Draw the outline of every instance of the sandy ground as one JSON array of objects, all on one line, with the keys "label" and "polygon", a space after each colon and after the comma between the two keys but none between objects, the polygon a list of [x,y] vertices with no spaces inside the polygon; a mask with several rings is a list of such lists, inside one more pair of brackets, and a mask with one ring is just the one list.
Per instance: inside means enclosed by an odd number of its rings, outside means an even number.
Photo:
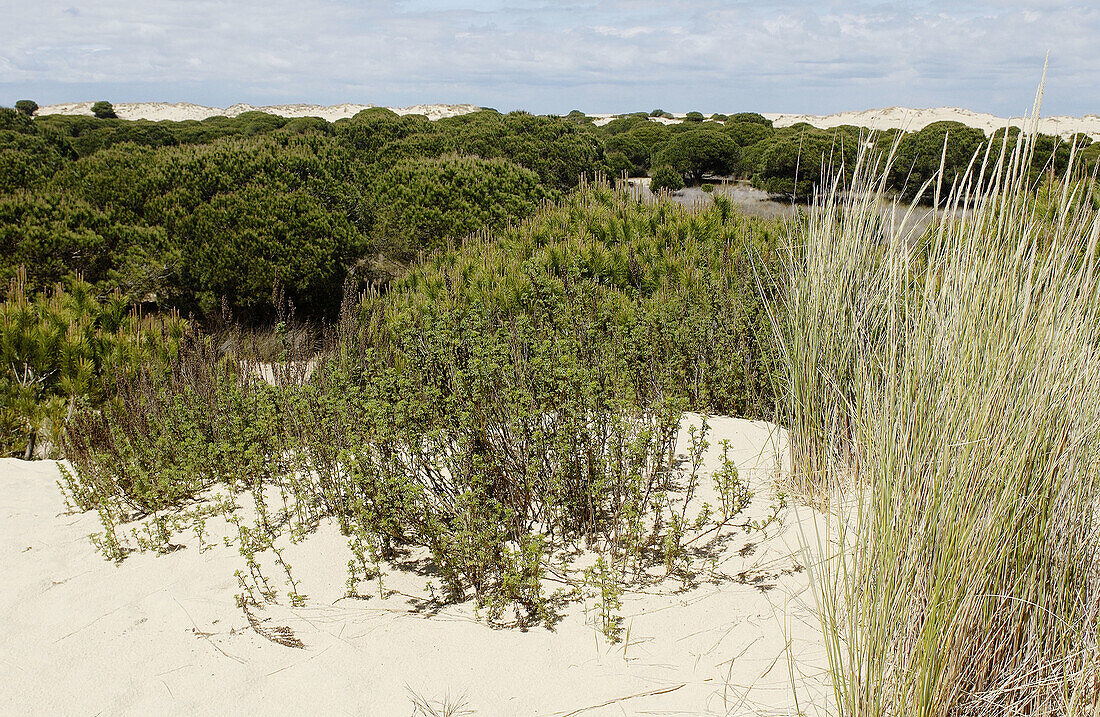
[{"label": "sandy ground", "polygon": [[[320,117],[330,122],[344,118],[350,118],[362,110],[372,108],[377,105],[347,103],[329,106],[306,104],[255,106],[239,103],[226,108],[209,107],[190,103],[170,103],[143,102],[112,104],[118,118],[131,120],[142,119],[157,121],[166,120],[176,121],[189,120],[200,120],[216,116],[234,117],[244,112],[258,111],[290,118],[303,117]],[[479,107],[467,104],[423,104],[400,108],[388,108],[400,115],[411,114],[422,114],[433,120],[479,111]],[[38,111],[38,115],[58,114],[65,115],[92,115],[92,102],[75,102],[43,106]]]},{"label": "sandy ground", "polygon": [[[621,611],[630,639],[611,645],[597,629],[590,600],[568,604],[554,629],[492,628],[476,617],[471,603],[442,605],[432,601],[426,586],[431,570],[409,564],[388,568],[381,598],[374,581],[360,590],[374,595],[366,599],[343,599],[348,546],[332,525],[285,549],[306,601],[304,608],[278,604],[253,613],[262,630],[287,627],[305,647],[286,647],[258,635],[234,600],[241,557],[218,540],[218,526],[208,526],[216,544],[204,551],[194,544],[164,555],[134,553],[117,566],[97,556],[87,537],[99,528],[95,514],[67,513],[57,486],[57,463],[0,460],[0,563],[6,567],[0,586],[0,661],[7,678],[0,681],[0,712],[24,714],[346,714],[387,716],[416,714],[410,694],[428,701],[463,700],[469,715],[701,715],[796,714],[792,683],[798,688],[798,708],[811,715],[825,698],[824,659],[792,509],[766,531],[731,527],[701,561],[697,584],[684,589],[678,581],[625,594]],[[766,423],[716,417],[705,467],[716,467],[719,439],[730,439],[736,464],[758,493],[746,515],[759,518],[769,512],[778,456],[786,454],[784,433]]]}]

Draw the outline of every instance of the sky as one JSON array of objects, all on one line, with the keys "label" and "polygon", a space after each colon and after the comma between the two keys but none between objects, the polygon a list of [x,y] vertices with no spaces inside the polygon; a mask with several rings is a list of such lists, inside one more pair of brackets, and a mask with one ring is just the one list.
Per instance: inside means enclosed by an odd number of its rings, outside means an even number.
[{"label": "sky", "polygon": [[468,103],[500,109],[562,114],[576,108],[589,113],[651,110],[721,112],[749,111],[825,113],[900,105],[914,107],[958,106],[1001,115],[1018,115],[1030,109],[1049,52],[1043,114],[1100,114],[1100,2],[941,0],[894,2],[759,0],[481,0],[258,0],[215,2],[211,0],[1,0],[0,9],[0,105],[10,105],[24,97],[42,104],[86,100],[192,102],[209,105],[355,102],[399,106],[421,103]]}]

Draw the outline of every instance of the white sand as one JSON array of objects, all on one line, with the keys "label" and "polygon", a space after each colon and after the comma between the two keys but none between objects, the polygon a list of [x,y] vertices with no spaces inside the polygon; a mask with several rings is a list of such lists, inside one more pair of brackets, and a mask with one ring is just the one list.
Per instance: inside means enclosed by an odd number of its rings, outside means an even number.
[{"label": "white sand", "polygon": [[[470,603],[435,608],[424,603],[426,575],[390,568],[385,581],[386,599],[379,599],[374,580],[360,588],[375,595],[365,600],[342,599],[349,548],[331,524],[284,552],[309,602],[300,609],[278,604],[255,612],[266,627],[289,626],[305,648],[282,647],[256,634],[234,601],[237,585],[233,573],[244,566],[235,548],[219,544],[203,553],[194,544],[166,555],[133,554],[116,567],[96,555],[86,536],[99,528],[95,514],[66,514],[56,485],[57,463],[0,460],[0,562],[6,569],[0,585],[0,665],[0,712],[24,714],[145,714],[154,713],[410,715],[409,688],[430,701],[463,695],[477,715],[794,714],[787,657],[794,654],[801,709],[824,700],[823,656],[804,571],[796,568],[798,539],[792,514],[763,534],[734,527],[698,586],[678,593],[679,582],[624,595],[621,613],[630,632],[628,646],[608,644],[581,603],[570,605],[555,629],[495,629],[476,619]],[[714,469],[720,438],[731,440],[737,465],[759,493],[747,513],[758,518],[768,512],[771,480],[786,439],[769,424],[716,418],[706,468]],[[211,520],[208,528],[215,537],[225,529]]]},{"label": "white sand", "polygon": [[[985,113],[977,113],[963,108],[945,107],[930,109],[920,109],[901,107],[892,107],[823,115],[776,113],[762,113],[765,118],[772,120],[775,127],[786,127],[802,122],[824,129],[829,129],[842,125],[851,125],[879,130],[902,129],[916,132],[935,121],[955,121],[971,127],[982,129],[987,135],[1010,125],[1022,127],[1029,124],[1022,118],[1004,118]],[[1100,139],[1100,115],[1089,114],[1082,117],[1058,116],[1040,118],[1040,132],[1065,137],[1081,132],[1096,140]],[[662,117],[650,119],[663,124],[682,123],[685,113],[673,113],[672,119]],[[601,126],[611,121],[618,115],[602,114],[590,116],[596,117],[594,124]]]},{"label": "white sand", "polygon": [[[351,117],[363,110],[377,107],[372,104],[357,104],[347,103],[329,106],[302,104],[259,106],[239,103],[226,108],[210,107],[189,103],[172,103],[143,102],[112,104],[118,118],[131,120],[142,119],[157,121],[166,120],[176,121],[199,120],[216,116],[234,117],[244,112],[258,111],[290,118],[303,117],[320,117],[331,122],[339,119]],[[422,104],[398,108],[387,108],[400,115],[413,114],[422,114],[433,120],[479,111],[479,107],[467,104]],[[92,115],[92,102],[76,102],[43,106],[38,111],[38,115],[58,114],[63,115]]]},{"label": "white sand", "polygon": [[[762,113],[778,127],[786,127],[801,122],[827,129],[847,124],[881,130],[903,128],[914,132],[936,121],[955,121],[981,129],[988,134],[1009,125],[1024,126],[1023,118],[1004,118],[955,107],[924,109],[891,107],[822,115],[779,113]],[[247,111],[259,111],[290,118],[312,116],[331,121],[354,116],[358,112],[377,105],[347,103],[328,106],[301,104],[257,106],[239,103],[226,108],[209,107],[190,103],[141,102],[113,104],[116,114],[123,119],[169,120],[173,121],[199,120],[215,116],[236,116]],[[1067,137],[1077,132],[1100,140],[1100,116],[1091,114],[1080,117],[1056,116],[1041,118],[1040,132]],[[479,106],[467,104],[420,104],[407,107],[390,107],[397,115],[422,114],[433,120],[479,111]],[[92,101],[48,105],[40,108],[37,114],[91,115]],[[673,116],[651,118],[655,123],[670,124],[682,122],[687,113],[669,113]],[[591,114],[597,127],[607,124],[619,114]]]},{"label": "white sand", "polygon": [[[978,113],[955,107],[945,107],[930,109],[918,109],[901,107],[846,112],[828,115],[780,114],[764,114],[766,118],[771,119],[775,127],[786,127],[803,121],[813,126],[827,129],[847,124],[881,130],[902,128],[911,131],[917,131],[932,123],[940,121],[955,121],[971,127],[982,129],[987,135],[1011,125],[1021,127],[1030,126],[1022,117],[1004,118],[986,113]],[[1100,139],[1100,116],[1090,114],[1082,117],[1054,116],[1040,118],[1039,129],[1042,133],[1067,137],[1075,133],[1083,133],[1094,139]]]}]

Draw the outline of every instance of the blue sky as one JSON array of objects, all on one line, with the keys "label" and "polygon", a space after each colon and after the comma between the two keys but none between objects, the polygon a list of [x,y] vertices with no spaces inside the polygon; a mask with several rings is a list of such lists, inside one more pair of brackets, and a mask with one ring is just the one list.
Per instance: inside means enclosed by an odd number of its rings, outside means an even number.
[{"label": "blue sky", "polygon": [[796,2],[792,0],[640,0],[547,2],[528,0],[256,0],[225,2],[206,0],[5,0],[0,60],[0,105],[26,97],[41,103],[103,99],[115,101],[186,101],[222,106],[233,103],[350,102],[403,105],[425,102],[468,102],[505,110],[615,112],[632,110],[826,112],[896,105],[921,106],[955,105],[1002,114],[1018,114],[1030,108],[1047,51],[1051,51],[1044,114],[1100,114],[1100,3],[1002,0],[927,0],[920,2]]}]

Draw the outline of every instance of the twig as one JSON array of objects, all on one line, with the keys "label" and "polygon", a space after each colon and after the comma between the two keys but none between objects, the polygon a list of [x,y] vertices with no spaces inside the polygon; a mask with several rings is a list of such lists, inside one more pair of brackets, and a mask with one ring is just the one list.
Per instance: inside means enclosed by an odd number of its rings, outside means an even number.
[{"label": "twig", "polygon": [[238,662],[245,665],[245,661],[226,652],[211,639],[209,633],[204,632],[198,628],[197,624],[183,605],[173,595],[172,598],[180,607],[191,622],[192,622],[195,633],[204,639],[210,644],[219,652],[225,656]]},{"label": "twig", "polygon": [[654,696],[673,692],[680,689],[689,683],[684,682],[674,686],[635,694],[609,700],[602,703],[580,708],[564,714],[560,714],[560,717],[572,717],[579,714],[629,700],[642,697]]}]

